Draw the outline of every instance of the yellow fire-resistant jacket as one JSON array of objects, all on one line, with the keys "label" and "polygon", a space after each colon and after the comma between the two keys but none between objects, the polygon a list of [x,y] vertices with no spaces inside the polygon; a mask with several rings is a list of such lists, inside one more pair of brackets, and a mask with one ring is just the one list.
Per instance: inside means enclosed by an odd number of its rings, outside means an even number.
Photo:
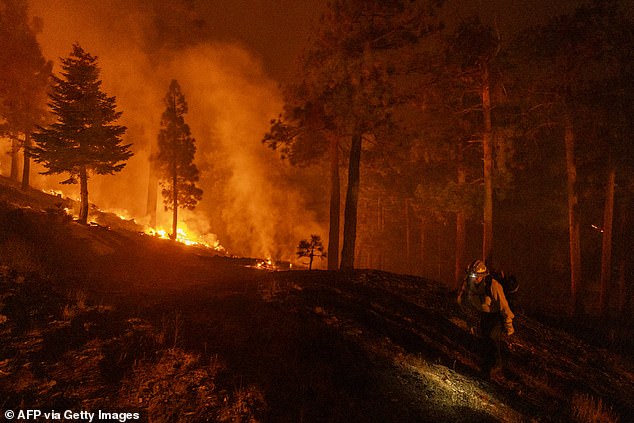
[{"label": "yellow fire-resistant jacket", "polygon": [[470,279],[467,283],[468,301],[476,310],[489,313],[500,313],[505,323],[511,323],[514,317],[515,317],[509,306],[502,287],[498,280],[492,279],[489,293],[486,286],[487,284],[485,279],[478,283]]}]

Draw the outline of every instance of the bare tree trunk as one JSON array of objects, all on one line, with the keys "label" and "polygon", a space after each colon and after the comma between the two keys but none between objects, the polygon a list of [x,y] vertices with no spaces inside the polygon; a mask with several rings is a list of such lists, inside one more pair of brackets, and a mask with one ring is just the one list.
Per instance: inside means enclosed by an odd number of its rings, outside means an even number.
[{"label": "bare tree trunk", "polygon": [[443,239],[441,237],[441,232],[437,230],[436,232],[435,230],[436,240],[436,280],[438,281],[442,281],[442,273],[443,265],[441,255],[441,247]]},{"label": "bare tree trunk", "polygon": [[404,207],[405,229],[406,253],[406,266],[409,272],[411,261],[411,257],[410,234],[410,228],[409,207],[409,203],[406,197],[404,203]]},{"label": "bare tree trunk", "polygon": [[425,276],[425,265],[424,267],[425,259],[425,223],[423,218],[421,218],[420,235],[420,272],[421,276]]},{"label": "bare tree trunk", "polygon": [[312,266],[314,257],[314,246],[311,250],[309,257],[309,270],[312,270]]},{"label": "bare tree trunk", "polygon": [[568,204],[569,230],[570,264],[570,283],[571,305],[571,313],[576,314],[579,310],[579,301],[578,290],[581,279],[581,257],[580,228],[578,204],[577,179],[577,173],[575,157],[575,145],[574,128],[570,116],[566,116],[564,123],[564,136],[566,155],[567,190]]},{"label": "bare tree trunk", "polygon": [[[177,240],[177,231],[178,209],[178,182],[177,151],[177,147],[176,145],[178,140],[174,139],[172,142],[172,158],[171,156],[172,164],[171,162],[172,170],[172,183],[173,205],[172,203],[173,211],[172,232],[170,235],[171,240]],[[173,95],[171,98],[173,110],[175,111],[177,110],[176,103],[176,97]]]},{"label": "bare tree trunk", "polygon": [[606,194],[604,210],[602,241],[601,279],[600,286],[600,315],[605,316],[607,312],[608,295],[608,291],[611,280],[612,272],[612,249],[613,227],[614,200],[615,178],[616,170],[609,159],[609,170],[606,189]]},{"label": "bare tree trunk", "polygon": [[623,316],[626,310],[627,298],[626,270],[626,260],[623,254],[619,259],[618,264],[618,302],[617,307],[619,316]]},{"label": "bare tree trunk", "polygon": [[[466,220],[464,211],[459,210],[456,214],[455,267],[455,281],[457,289],[460,289],[464,275],[464,271],[466,246]],[[466,184],[466,172],[464,164],[462,146],[458,144],[458,161],[457,178],[459,190]]]},{"label": "bare tree trunk", "polygon": [[352,135],[352,139],[349,163],[348,180],[344,217],[344,227],[342,255],[340,270],[350,270],[354,269],[355,244],[356,240],[357,210],[360,180],[360,163],[362,144],[362,135],[358,132]]},{"label": "bare tree trunk", "polygon": [[31,156],[29,150],[31,146],[31,135],[29,131],[26,131],[24,135],[23,158],[23,170],[21,188],[23,190],[27,190],[30,185],[30,158]]},{"label": "bare tree trunk", "polygon": [[[385,227],[385,202],[382,198],[379,192],[377,200],[377,226],[376,233],[379,238],[383,238]],[[377,260],[375,269],[383,270],[384,259],[384,255],[383,246],[379,241],[375,244],[377,255]]]},{"label": "bare tree trunk", "polygon": [[456,213],[456,242],[455,265],[455,274],[454,276],[457,290],[459,289],[462,283],[464,276],[465,257],[466,245],[466,224],[465,213],[461,211]]},{"label": "bare tree trunk", "polygon": [[331,183],[330,196],[329,237],[328,248],[328,270],[334,270],[338,269],[339,257],[340,207],[340,186],[339,163],[339,145],[338,140],[334,135],[330,140],[330,165],[331,163],[330,174]]},{"label": "bare tree trunk", "polygon": [[490,81],[488,65],[484,64],[482,71],[482,90],[481,92],[484,122],[483,141],[484,177],[484,208],[483,231],[483,259],[488,266],[493,266],[493,166],[493,144],[491,114]]},{"label": "bare tree trunk", "polygon": [[157,216],[158,178],[156,166],[156,156],[154,143],[152,143],[150,152],[149,163],[148,190],[146,206],[146,215],[149,216],[149,226],[155,229]]},{"label": "bare tree trunk", "polygon": [[173,207],[172,233],[170,235],[170,239],[175,240],[177,239],[177,232],[178,210],[178,189],[177,187],[178,179],[176,167],[176,159],[174,158],[172,179]]},{"label": "bare tree trunk", "polygon": [[87,223],[89,207],[88,188],[88,175],[86,167],[82,166],[80,169],[80,204],[79,223],[83,224]]},{"label": "bare tree trunk", "polygon": [[12,138],[11,147],[11,168],[10,179],[17,181],[19,172],[19,154],[20,146],[18,138]]},{"label": "bare tree trunk", "polygon": [[[631,251],[627,251],[622,246],[618,258],[618,311],[620,315],[623,315],[627,301],[626,271],[627,263],[627,259]],[[619,230],[618,228],[619,245],[624,246],[624,235],[627,227],[628,211],[626,198],[621,203],[619,209]]]}]

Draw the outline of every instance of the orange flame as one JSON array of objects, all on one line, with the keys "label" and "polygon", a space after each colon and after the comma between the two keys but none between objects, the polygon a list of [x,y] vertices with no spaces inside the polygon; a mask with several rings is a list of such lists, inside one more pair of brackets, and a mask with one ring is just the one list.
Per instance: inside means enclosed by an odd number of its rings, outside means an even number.
[{"label": "orange flame", "polygon": [[[199,236],[189,235],[184,228],[179,228],[177,231],[176,241],[189,246],[200,246],[224,253],[225,249],[218,240],[208,241]],[[169,232],[161,228],[147,228],[145,231],[146,234],[163,239],[170,239],[170,235]]]}]

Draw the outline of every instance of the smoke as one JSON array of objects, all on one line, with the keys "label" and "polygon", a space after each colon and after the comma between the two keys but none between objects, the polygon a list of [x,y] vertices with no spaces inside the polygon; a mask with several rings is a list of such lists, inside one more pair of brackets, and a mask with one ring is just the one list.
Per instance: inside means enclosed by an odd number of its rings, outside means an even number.
[{"label": "smoke", "polygon": [[[290,168],[260,142],[268,127],[270,119],[278,114],[282,106],[278,84],[266,74],[260,57],[237,41],[218,41],[207,24],[187,2],[172,1],[156,2],[76,0],[33,0],[30,14],[43,18],[44,28],[38,38],[45,56],[55,61],[54,72],[59,72],[59,57],[67,57],[76,41],[89,53],[98,56],[104,92],[117,97],[117,107],[124,113],[120,122],[128,127],[125,142],[132,142],[134,154],[122,172],[114,176],[93,176],[89,182],[90,200],[104,210],[125,210],[142,223],[145,219],[150,167],[149,158],[159,130],[160,117],[164,107],[162,100],[172,79],[178,79],[189,106],[186,121],[190,126],[198,148],[195,161],[201,172],[200,185],[204,192],[202,201],[193,212],[178,212],[186,229],[219,241],[231,254],[291,260],[298,242],[312,233],[324,233],[324,210],[308,210],[301,190],[296,183],[298,170]],[[77,197],[78,188],[57,185],[60,179],[33,175],[33,185],[63,191],[72,197]],[[172,214],[163,210],[159,192],[158,222],[168,228]]]}]

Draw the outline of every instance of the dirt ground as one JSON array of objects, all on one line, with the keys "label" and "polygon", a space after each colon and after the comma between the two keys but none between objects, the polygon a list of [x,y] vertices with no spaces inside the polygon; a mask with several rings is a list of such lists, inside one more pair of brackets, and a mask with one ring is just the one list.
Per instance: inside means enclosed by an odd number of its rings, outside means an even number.
[{"label": "dirt ground", "polygon": [[571,334],[521,314],[516,319],[516,334],[506,341],[505,372],[486,381],[479,376],[477,339],[469,332],[469,316],[442,285],[420,278],[369,270],[349,272],[260,270],[252,266],[255,260],[218,256],[208,250],[180,245],[127,230],[77,224],[61,212],[54,199],[18,198],[4,191],[0,197],[0,409],[85,410],[91,412],[138,413],[138,421],[167,422],[231,421],[312,422],[489,422],[634,421],[634,364],[631,357],[592,345]]}]

